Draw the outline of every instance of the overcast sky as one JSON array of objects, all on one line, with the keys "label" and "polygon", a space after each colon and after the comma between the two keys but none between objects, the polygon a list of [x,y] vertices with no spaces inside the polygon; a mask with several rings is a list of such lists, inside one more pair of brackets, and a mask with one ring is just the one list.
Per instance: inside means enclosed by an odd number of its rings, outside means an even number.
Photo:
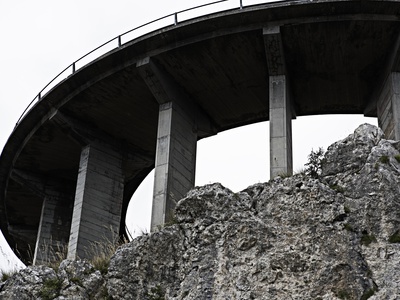
[{"label": "overcast sky", "polygon": [[[111,38],[147,22],[169,14],[212,1],[176,0],[172,1],[158,0],[139,1],[135,0],[116,0],[112,1],[98,0],[11,0],[0,0],[0,36],[1,40],[0,57],[0,149],[2,149],[16,122],[25,108],[44,86],[56,75],[73,61]],[[198,147],[196,174],[196,185],[218,182],[235,191],[239,191],[254,183],[263,182],[269,180],[269,124],[265,122],[225,132],[199,142]],[[376,119],[359,116],[320,116],[316,117],[302,117],[293,121],[294,171],[302,168],[311,150],[320,147],[327,148],[330,144],[347,136],[359,125],[366,122],[377,125]],[[136,193],[128,211],[127,224],[132,232],[139,232],[149,227],[150,217],[153,174],[152,172]],[[230,0],[206,9],[202,9],[178,15],[179,20],[207,13],[211,10],[221,10],[239,6],[239,0]],[[172,24],[173,16],[166,20],[138,31],[138,35],[155,28]],[[0,270],[9,267],[0,254]],[[243,0],[243,5],[247,5],[270,1],[257,1]],[[5,252],[4,238],[0,235],[0,245]]]}]

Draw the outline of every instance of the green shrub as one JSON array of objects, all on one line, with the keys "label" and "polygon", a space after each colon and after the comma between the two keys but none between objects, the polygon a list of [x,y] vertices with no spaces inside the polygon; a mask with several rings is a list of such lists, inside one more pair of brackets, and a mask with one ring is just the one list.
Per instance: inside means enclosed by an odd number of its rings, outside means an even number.
[{"label": "green shrub", "polygon": [[8,280],[10,278],[16,273],[18,272],[16,270],[10,271],[8,271],[0,270],[1,276],[0,278],[0,282],[4,282]]},{"label": "green shrub", "polygon": [[347,214],[351,213],[351,211],[349,207],[345,205],[344,208],[344,212]]},{"label": "green shrub", "polygon": [[344,188],[338,185],[331,185],[330,187],[331,189],[336,191],[338,193],[342,193],[343,195],[344,191]]},{"label": "green shrub", "polygon": [[371,288],[371,289],[366,290],[368,291],[363,292],[365,293],[361,296],[360,300],[366,300],[372,296],[374,295],[375,291],[375,289]]},{"label": "green shrub", "polygon": [[62,281],[58,278],[54,278],[44,281],[43,286],[40,291],[39,295],[42,299],[47,300],[53,299],[59,296],[62,285]]},{"label": "green shrub", "polygon": [[381,163],[388,164],[390,160],[388,156],[384,155],[380,157],[379,160]]},{"label": "green shrub", "polygon": [[397,160],[396,161],[400,163],[400,155],[396,155],[393,157]]},{"label": "green shrub", "polygon": [[367,246],[371,244],[371,243],[375,243],[377,241],[374,235],[363,234],[363,236],[361,238],[361,244],[365,246]]},{"label": "green shrub", "polygon": [[350,224],[346,223],[342,226],[344,226],[344,229],[350,232],[355,232],[354,228],[350,225]]},{"label": "green shrub", "polygon": [[324,149],[320,147],[315,153],[312,149],[311,153],[308,156],[308,161],[305,165],[306,169],[305,168],[305,173],[313,178],[318,178],[321,174],[323,166],[326,161],[324,157]]},{"label": "green shrub", "polygon": [[348,292],[344,290],[340,290],[336,295],[338,298],[343,299],[349,299],[351,298],[349,292]]},{"label": "green shrub", "polygon": [[77,285],[82,286],[83,286],[82,279],[78,277],[73,277],[69,279],[69,281]]},{"label": "green shrub", "polygon": [[157,286],[150,289],[150,291],[145,295],[147,296],[149,300],[164,300],[165,298],[165,293],[160,285],[157,285]]},{"label": "green shrub", "polygon": [[389,237],[389,242],[392,243],[400,243],[400,236],[399,231],[396,231],[394,234]]}]

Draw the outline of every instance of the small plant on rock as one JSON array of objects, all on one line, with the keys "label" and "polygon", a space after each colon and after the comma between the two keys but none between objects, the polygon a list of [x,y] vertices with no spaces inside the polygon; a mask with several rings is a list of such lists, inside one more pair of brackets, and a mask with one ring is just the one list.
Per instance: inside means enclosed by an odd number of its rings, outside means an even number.
[{"label": "small plant on rock", "polygon": [[361,244],[365,246],[367,246],[371,244],[371,243],[375,243],[377,241],[374,235],[368,235],[367,233],[363,233],[363,236],[361,238]]},{"label": "small plant on rock", "polygon": [[355,229],[352,227],[353,226],[348,223],[346,223],[342,226],[344,226],[344,229],[350,232],[355,232]]},{"label": "small plant on rock", "polygon": [[114,231],[112,227],[109,227],[110,232],[109,236],[103,236],[102,240],[98,242],[92,242],[86,251],[88,257],[91,257],[90,262],[94,267],[95,269],[100,271],[102,275],[105,275],[108,271],[109,264],[112,257],[116,251],[118,247],[128,242],[130,242],[124,238],[121,238],[116,231]]},{"label": "small plant on rock", "polygon": [[160,285],[156,285],[158,286],[151,288],[149,292],[147,293],[146,293],[149,300],[164,300],[165,298],[165,293]]},{"label": "small plant on rock", "polygon": [[379,159],[380,162],[386,164],[388,164],[390,160],[388,156],[386,155],[382,155]]},{"label": "small plant on rock", "polygon": [[400,235],[399,231],[397,231],[389,237],[389,242],[392,243],[400,243]]},{"label": "small plant on rock", "polygon": [[345,190],[344,189],[344,188],[338,185],[331,185],[330,188],[338,193],[339,193],[343,194]]},{"label": "small plant on rock", "polygon": [[0,270],[1,275],[0,280],[0,282],[4,282],[6,281],[16,273],[18,271],[8,271]]},{"label": "small plant on rock", "polygon": [[393,157],[397,160],[396,161],[400,163],[400,155],[396,155]]},{"label": "small plant on rock", "polygon": [[324,157],[324,153],[325,153],[324,149],[320,147],[317,151],[313,152],[315,151],[312,150],[308,157],[308,161],[305,165],[306,168],[305,173],[313,178],[317,178],[321,175],[322,169],[323,166],[326,161]]},{"label": "small plant on rock", "polygon": [[351,299],[351,297],[350,293],[345,290],[341,290],[337,292],[336,296],[341,299]]},{"label": "small plant on rock", "polygon": [[39,294],[42,299],[46,300],[53,299],[59,296],[62,285],[62,281],[58,278],[54,278],[44,281],[43,286],[40,291]]},{"label": "small plant on rock", "polygon": [[366,300],[373,296],[375,292],[375,289],[371,288],[372,289],[369,289],[366,291],[364,293],[361,297],[360,300]]},{"label": "small plant on rock", "polygon": [[288,178],[292,176],[292,174],[288,172],[281,172],[283,173],[279,173],[278,176],[283,179]]}]

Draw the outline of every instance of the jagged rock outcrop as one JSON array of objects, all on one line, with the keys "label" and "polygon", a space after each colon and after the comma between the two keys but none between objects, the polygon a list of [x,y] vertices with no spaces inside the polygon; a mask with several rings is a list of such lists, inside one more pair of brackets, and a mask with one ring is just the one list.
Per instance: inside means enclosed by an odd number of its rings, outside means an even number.
[{"label": "jagged rock outcrop", "polygon": [[37,299],[108,299],[108,296],[103,275],[89,263],[85,261],[72,261],[64,260],[60,265],[57,271],[49,267],[43,266],[32,266],[21,270],[6,281],[0,292],[0,299],[26,300]]},{"label": "jagged rock outcrop", "polygon": [[[400,148],[399,142],[384,140],[382,131],[374,126],[365,124],[356,129],[354,133],[329,147],[322,162],[322,167],[316,179],[304,172],[287,178],[276,178],[266,183],[254,185],[239,193],[234,193],[220,184],[213,184],[195,188],[177,204],[174,222],[158,232],[146,234],[119,248],[111,260],[107,275],[96,280],[96,290],[106,286],[108,295],[115,299],[332,299],[398,299],[400,292]],[[24,299],[11,297],[14,284],[18,284],[18,273],[6,283],[0,293],[6,299]],[[57,274],[50,271],[48,276],[60,276],[60,270]],[[64,295],[65,287],[61,287],[60,295]]]}]

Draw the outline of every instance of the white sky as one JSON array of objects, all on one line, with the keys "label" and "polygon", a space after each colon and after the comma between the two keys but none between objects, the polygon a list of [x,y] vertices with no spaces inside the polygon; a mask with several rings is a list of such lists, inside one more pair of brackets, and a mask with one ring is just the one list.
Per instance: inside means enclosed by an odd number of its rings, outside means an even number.
[{"label": "white sky", "polygon": [[[0,0],[0,149],[2,149],[16,122],[23,110],[46,84],[56,75],[75,60],[99,45],[124,32],[155,19],[166,15],[211,1],[176,0],[172,1],[158,0],[139,1],[135,0],[116,0],[112,1],[98,0],[11,0]],[[235,191],[241,190],[252,184],[267,181],[269,177],[269,130],[268,123],[257,124],[225,132],[199,142],[197,160],[196,185],[218,182]],[[326,148],[332,143],[347,136],[360,124],[366,122],[376,125],[377,120],[360,116],[320,116],[316,117],[303,117],[293,121],[294,170],[300,170],[304,164],[311,150],[320,147]],[[153,172],[136,192],[128,212],[127,223],[131,231],[137,233],[149,227],[150,217]],[[215,10],[238,7],[240,0],[230,0],[209,8],[179,15],[179,20],[206,13]],[[0,270],[9,268],[8,262],[0,254]],[[172,24],[174,18],[170,17],[167,21],[157,23],[156,28]],[[259,1],[243,0],[244,6],[268,1]],[[3,237],[0,235],[0,246],[7,252]],[[150,26],[141,31],[137,35],[150,31]]]}]

